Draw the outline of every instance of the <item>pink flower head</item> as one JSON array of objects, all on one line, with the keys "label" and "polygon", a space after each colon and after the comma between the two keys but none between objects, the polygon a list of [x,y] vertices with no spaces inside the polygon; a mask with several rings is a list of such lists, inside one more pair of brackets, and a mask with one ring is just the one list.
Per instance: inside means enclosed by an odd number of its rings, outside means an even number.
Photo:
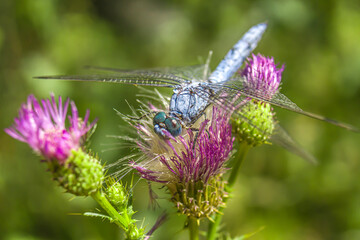
[{"label": "pink flower head", "polygon": [[276,94],[280,86],[282,73],[284,69],[284,65],[279,68],[275,65],[273,57],[265,57],[260,54],[256,55],[252,54],[252,59],[248,57],[246,65],[242,71],[241,76],[245,77],[244,86],[248,91],[257,95],[261,94],[260,95],[270,100],[274,94]]},{"label": "pink flower head", "polygon": [[70,155],[72,150],[77,150],[82,144],[83,137],[94,125],[96,120],[89,124],[88,125],[89,111],[87,110],[84,120],[79,119],[77,109],[73,101],[71,104],[71,109],[72,115],[68,115],[69,121],[69,128],[65,127],[66,116],[70,101],[68,98],[63,106],[61,95],[59,96],[58,105],[56,103],[54,95],[52,94],[50,99],[44,99],[39,103],[37,99],[32,95],[28,97],[27,102],[22,105],[19,111],[19,116],[14,119],[14,125],[4,130],[6,133],[17,140],[28,143],[31,148],[37,153],[41,155],[47,160],[57,160],[62,164]]},{"label": "pink flower head", "polygon": [[[150,181],[165,183],[176,183],[196,182],[201,181],[205,183],[211,178],[224,172],[224,164],[229,158],[232,148],[234,139],[231,134],[231,125],[228,123],[229,117],[221,111],[214,107],[211,120],[205,120],[201,123],[197,133],[188,128],[188,141],[181,136],[178,137],[179,142],[174,144],[168,139],[167,144],[171,150],[165,154],[159,154],[150,161],[156,161],[164,167],[159,167],[154,164],[148,164],[145,162],[136,163],[132,161],[132,167],[140,173],[141,177]],[[148,151],[140,147],[144,153],[148,155]]]}]

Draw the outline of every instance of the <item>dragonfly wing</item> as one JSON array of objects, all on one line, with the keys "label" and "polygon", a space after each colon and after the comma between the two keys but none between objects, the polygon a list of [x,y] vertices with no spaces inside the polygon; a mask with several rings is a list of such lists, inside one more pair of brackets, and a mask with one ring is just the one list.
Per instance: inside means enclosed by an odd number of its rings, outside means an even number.
[{"label": "dragonfly wing", "polygon": [[296,142],[291,137],[279,124],[276,124],[276,126],[274,130],[274,134],[270,137],[271,142],[282,147],[296,155],[314,164],[318,162],[316,158],[311,154],[309,153]]},{"label": "dragonfly wing", "polygon": [[[240,109],[236,108],[231,96],[228,96],[226,92],[218,91],[214,94],[210,94],[209,91],[206,91],[199,88],[197,91],[201,97],[208,99],[209,104],[213,104],[223,109],[231,114],[233,118],[239,118],[245,121],[252,126],[258,130],[264,132],[255,123],[255,121],[246,117],[246,116],[242,115]],[[302,148],[299,144],[295,142],[285,130],[278,124],[276,124],[274,131],[270,138],[271,142],[284,148],[291,152],[312,163],[317,163],[316,158]],[[248,99],[243,99],[242,107],[246,107],[246,105],[251,101]]]},{"label": "dragonfly wing", "polygon": [[[224,88],[223,92],[224,91],[228,93],[231,98],[237,97],[239,99],[236,101],[242,101],[247,98],[255,99],[261,101],[269,103],[275,106],[295,112],[312,118],[327,122],[334,125],[356,132],[360,132],[359,129],[351,125],[328,118],[320,115],[304,111],[288,98],[283,94],[279,92],[270,97],[263,92],[263,91],[251,89],[247,89],[243,84],[245,80],[241,77],[233,79],[229,83],[225,84],[221,84],[216,87],[219,89]],[[216,88],[215,86],[212,88]]]},{"label": "dragonfly wing", "polygon": [[125,69],[109,68],[105,67],[87,66],[84,68],[88,69],[101,71],[121,73],[144,74],[155,73],[159,74],[170,75],[177,79],[181,82],[186,83],[196,80],[197,81],[199,81],[204,78],[204,74],[206,74],[206,69],[207,69],[205,64],[200,64],[202,65],[196,65],[176,67],[165,67],[157,68],[141,69],[131,70]]},{"label": "dragonfly wing", "polygon": [[40,79],[54,79],[63,80],[84,81],[107,82],[114,83],[118,83],[136,85],[152,86],[156,86],[174,88],[179,85],[187,81],[186,80],[171,74],[166,74],[155,72],[136,72],[130,71],[132,72],[120,72],[109,74],[105,73],[103,74],[81,75],[64,75],[46,76],[34,77]]},{"label": "dragonfly wing", "polygon": [[[253,120],[248,118],[241,113],[241,111],[235,107],[234,103],[228,95],[224,94],[224,92],[220,91],[214,91],[214,89],[202,86],[196,88],[196,94],[201,98],[207,101],[208,105],[213,104],[219,108],[223,109],[226,113],[227,112],[233,116],[241,119],[260,131],[263,132],[254,122]],[[245,105],[250,101],[247,101],[248,102],[243,104]]]}]

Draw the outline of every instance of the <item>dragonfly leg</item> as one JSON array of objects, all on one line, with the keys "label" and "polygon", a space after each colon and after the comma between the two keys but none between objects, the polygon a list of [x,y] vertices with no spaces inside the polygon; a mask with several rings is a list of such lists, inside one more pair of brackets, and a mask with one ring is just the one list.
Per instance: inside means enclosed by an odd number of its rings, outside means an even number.
[{"label": "dragonfly leg", "polygon": [[[193,152],[195,149],[196,144],[199,134],[199,129],[197,128],[189,128],[193,131],[196,131],[196,135],[195,135],[193,147]],[[205,129],[206,133],[207,131],[208,136],[210,136],[210,132],[209,134],[208,129]]]},{"label": "dragonfly leg", "polygon": [[193,131],[199,132],[198,131],[200,130],[198,128],[194,128],[190,127],[189,129]]},{"label": "dragonfly leg", "polygon": [[195,152],[195,148],[197,139],[198,139],[199,131],[197,131],[194,139],[193,150],[193,152]]},{"label": "dragonfly leg", "polygon": [[129,120],[138,121],[142,120],[144,118],[153,114],[155,114],[158,112],[156,111],[152,111],[139,117],[126,116]]}]

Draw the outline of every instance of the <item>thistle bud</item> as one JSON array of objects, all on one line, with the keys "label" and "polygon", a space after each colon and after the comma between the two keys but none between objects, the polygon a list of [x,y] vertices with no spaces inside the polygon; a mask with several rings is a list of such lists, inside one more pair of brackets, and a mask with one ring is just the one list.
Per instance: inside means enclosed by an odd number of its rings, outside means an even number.
[{"label": "thistle bud", "polygon": [[240,113],[251,121],[245,121],[241,119],[237,118],[232,120],[233,132],[236,139],[240,142],[245,142],[249,145],[254,147],[263,144],[268,143],[268,140],[272,134],[275,126],[274,123],[274,114],[269,104],[256,101],[252,100],[240,109]]},{"label": "thistle bud", "polygon": [[125,188],[120,182],[116,182],[115,180],[111,179],[108,184],[109,185],[106,189],[106,192],[107,198],[114,207],[120,212],[124,211],[125,208],[127,208],[128,202],[128,194]]},{"label": "thistle bud", "polygon": [[88,196],[95,192],[101,188],[104,176],[104,172],[103,167],[97,158],[85,153],[80,149],[76,151],[74,149],[71,156],[66,160],[64,164],[58,164],[58,162],[49,162],[49,167],[52,173],[55,180],[68,192],[78,196]]},{"label": "thistle bud", "polygon": [[144,233],[144,228],[139,228],[134,224],[130,224],[128,230],[126,232],[126,239],[129,240],[139,240],[144,239],[145,231]]}]

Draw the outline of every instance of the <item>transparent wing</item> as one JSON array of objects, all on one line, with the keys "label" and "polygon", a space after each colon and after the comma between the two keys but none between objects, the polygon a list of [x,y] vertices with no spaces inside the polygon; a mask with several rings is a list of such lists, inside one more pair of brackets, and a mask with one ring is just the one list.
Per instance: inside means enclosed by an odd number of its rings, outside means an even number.
[{"label": "transparent wing", "polygon": [[107,82],[114,83],[118,83],[135,85],[154,86],[166,87],[173,88],[187,81],[179,77],[174,76],[170,74],[163,74],[155,72],[138,73],[128,72],[121,72],[117,73],[108,74],[106,73],[102,74],[80,75],[64,75],[46,76],[34,77],[40,79],[54,79],[63,80],[84,81]]},{"label": "transparent wing", "polygon": [[181,84],[188,84],[193,81],[202,81],[206,76],[208,69],[207,65],[203,64],[204,65],[198,65],[179,67],[168,67],[160,68],[142,69],[132,70],[111,68],[87,66],[86,68],[89,69],[101,71],[105,73],[82,75],[66,75],[44,76],[34,77],[38,79],[57,79],[62,80],[85,81],[107,82],[127,84],[137,85],[169,87],[173,88]]},{"label": "transparent wing", "polygon": [[317,164],[317,160],[313,155],[309,153],[296,142],[292,138],[279,124],[276,124],[274,131],[270,139],[272,143],[273,143],[282,147],[296,155],[314,164]]},{"label": "transparent wing", "polygon": [[204,64],[200,65],[185,66],[177,67],[165,67],[159,68],[139,69],[133,70],[101,67],[89,66],[84,67],[88,69],[109,72],[122,73],[122,74],[126,73],[130,74],[131,73],[136,75],[139,74],[155,74],[153,73],[164,75],[169,75],[173,78],[177,79],[181,82],[187,83],[193,81],[200,81],[205,78],[208,74],[208,70],[207,65]]},{"label": "transparent wing", "polygon": [[205,65],[198,65],[179,67],[171,67],[159,68],[145,69],[131,70],[111,68],[93,67],[88,66],[87,68],[104,72],[104,73],[95,74],[73,75],[38,76],[34,78],[41,79],[57,79],[62,80],[85,81],[107,82],[149,86],[157,86],[174,88],[175,87],[182,84],[188,84],[193,81],[200,81],[204,79],[208,73],[208,67]]},{"label": "transparent wing", "polygon": [[[250,119],[243,115],[239,109],[235,106],[233,101],[231,100],[232,98],[227,95],[228,94],[223,91],[215,91],[207,84],[195,88],[195,93],[200,97],[206,101],[207,101],[209,105],[213,104],[219,108],[220,108],[232,115],[234,117],[239,118],[246,122],[255,128],[262,132],[264,132],[254,123],[254,119]],[[245,106],[246,102],[242,105]]]},{"label": "transparent wing", "polygon": [[[209,104],[213,104],[227,111],[232,114],[232,118],[239,118],[246,122],[261,132],[265,134],[256,123],[256,119],[250,119],[243,115],[235,105],[232,97],[229,97],[226,92],[222,91],[210,91],[203,87],[199,87],[196,89],[198,95],[205,99],[209,101]],[[286,149],[287,150],[312,163],[315,164],[317,163],[317,159],[305,150],[297,143],[293,140],[287,132],[278,124],[276,124],[274,131],[271,135],[271,142]],[[249,99],[245,99],[242,104],[240,108],[245,106],[250,102]]]},{"label": "transparent wing", "polygon": [[257,100],[266,102],[271,104],[303,115],[316,119],[327,122],[334,125],[356,132],[360,132],[360,130],[354,126],[331,119],[323,116],[308,112],[304,111],[288,98],[284,95],[279,92],[269,98],[268,96],[264,95],[264,93],[258,90],[250,89],[245,88],[243,83],[244,79],[239,77],[235,78],[224,84],[219,84],[215,86],[214,83],[211,87],[214,89],[221,89],[226,92],[229,97],[233,99],[236,98],[238,103],[242,101],[246,100],[246,98],[256,99]]}]

